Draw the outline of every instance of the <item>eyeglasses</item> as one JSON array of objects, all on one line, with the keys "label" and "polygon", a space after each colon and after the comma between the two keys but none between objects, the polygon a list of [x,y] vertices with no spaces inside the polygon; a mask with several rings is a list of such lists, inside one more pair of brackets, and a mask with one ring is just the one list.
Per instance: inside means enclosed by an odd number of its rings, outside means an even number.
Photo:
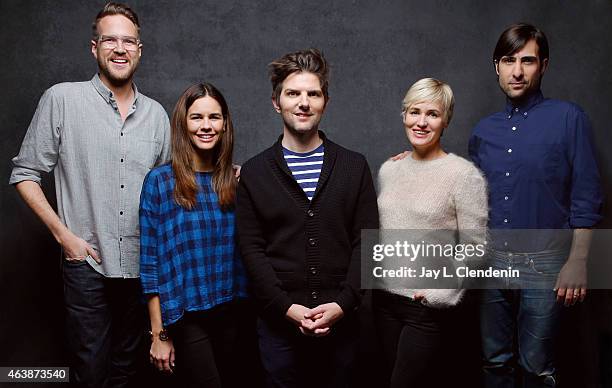
[{"label": "eyeglasses", "polygon": [[141,44],[140,40],[134,37],[126,36],[109,36],[103,35],[98,37],[97,41],[99,42],[102,48],[107,49],[114,49],[119,46],[119,42],[121,42],[124,49],[128,51],[135,51],[139,48]]}]

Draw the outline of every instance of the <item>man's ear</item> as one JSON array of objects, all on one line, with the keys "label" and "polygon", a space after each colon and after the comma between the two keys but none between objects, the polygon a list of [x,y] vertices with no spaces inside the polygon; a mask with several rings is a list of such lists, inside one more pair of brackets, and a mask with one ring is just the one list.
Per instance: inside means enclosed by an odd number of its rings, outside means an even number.
[{"label": "man's ear", "polygon": [[499,63],[496,59],[494,62],[494,65],[497,76],[499,76]]},{"label": "man's ear", "polygon": [[92,39],[91,42],[91,47],[90,47],[92,55],[97,59],[97,43],[96,41]]},{"label": "man's ear", "polygon": [[272,97],[271,100],[272,100],[272,104],[274,108],[277,113],[280,113],[281,111],[279,104],[277,102],[275,97]]},{"label": "man's ear", "polygon": [[545,58],[542,62],[541,70],[540,71],[540,75],[542,76],[547,68],[549,60],[549,58]]}]

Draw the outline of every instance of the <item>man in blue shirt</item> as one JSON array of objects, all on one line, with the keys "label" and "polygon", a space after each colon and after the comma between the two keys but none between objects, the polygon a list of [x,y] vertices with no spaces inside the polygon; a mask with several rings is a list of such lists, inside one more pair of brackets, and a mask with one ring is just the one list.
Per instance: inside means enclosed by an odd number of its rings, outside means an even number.
[{"label": "man in blue shirt", "polygon": [[586,264],[591,236],[590,230],[601,218],[602,195],[589,120],[580,107],[569,102],[545,99],[540,90],[540,83],[549,62],[548,43],[544,33],[532,25],[516,23],[504,31],[498,41],[493,57],[500,87],[507,97],[506,108],[481,120],[473,130],[469,144],[469,156],[483,171],[489,183],[490,226],[493,238],[491,245],[491,265],[498,268],[512,267],[521,271],[520,279],[504,280],[503,289],[484,289],[481,307],[481,328],[485,386],[490,387],[514,387],[514,335],[518,344],[518,362],[523,369],[524,386],[555,386],[557,380],[553,354],[554,340],[563,303],[567,306],[584,300],[586,293]]}]

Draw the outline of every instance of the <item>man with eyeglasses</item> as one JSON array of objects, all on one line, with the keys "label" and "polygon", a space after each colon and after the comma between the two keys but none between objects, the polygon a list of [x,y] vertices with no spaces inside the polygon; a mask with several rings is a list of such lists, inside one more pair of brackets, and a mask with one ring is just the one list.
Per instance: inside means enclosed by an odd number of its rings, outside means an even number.
[{"label": "man with eyeglasses", "polygon": [[586,266],[592,229],[601,219],[602,193],[589,120],[583,110],[573,103],[544,98],[540,89],[541,80],[549,63],[548,41],[543,32],[530,24],[514,24],[503,32],[494,51],[493,58],[500,88],[506,96],[506,108],[481,120],[473,130],[469,144],[469,154],[476,165],[480,167],[488,180],[489,190],[491,241],[491,265],[500,269],[511,267],[520,271],[520,277],[504,284],[506,288],[483,290],[480,315],[485,387],[515,387],[516,359],[522,369],[523,387],[551,387],[557,385],[557,372],[554,359],[555,341],[563,303],[567,306],[583,301],[586,295]]},{"label": "man with eyeglasses", "polygon": [[[149,169],[169,159],[169,123],[167,114],[159,103],[141,94],[132,81],[141,56],[142,45],[139,39],[139,23],[136,13],[125,4],[109,3],[98,13],[93,24],[91,51],[98,63],[99,71],[90,81],[57,84],[46,91],[42,97],[29,127],[19,153],[13,160],[14,167],[10,179],[23,199],[46,225],[62,248],[63,255],[62,264],[66,312],[66,335],[73,360],[71,364],[71,381],[83,386],[96,387],[124,387],[134,373],[144,325],[139,277],[139,242],[138,205],[142,182]],[[40,187],[41,174],[54,171],[57,200],[57,213],[53,210]]]}]

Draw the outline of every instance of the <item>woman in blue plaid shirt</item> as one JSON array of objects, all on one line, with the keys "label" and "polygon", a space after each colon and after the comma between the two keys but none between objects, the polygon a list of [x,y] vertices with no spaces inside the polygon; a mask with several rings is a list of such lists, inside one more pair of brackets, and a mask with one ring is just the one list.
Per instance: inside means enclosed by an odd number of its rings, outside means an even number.
[{"label": "woman in blue plaid shirt", "polygon": [[202,83],[188,87],[175,106],[171,122],[172,140],[172,162],[153,169],[146,177],[142,188],[140,208],[141,250],[141,280],[144,293],[148,299],[152,342],[149,359],[159,370],[171,373],[175,368],[175,349],[177,375],[185,380],[184,386],[220,387],[222,382],[228,386],[233,346],[236,336],[236,313],[232,301],[245,295],[245,277],[235,244],[234,208],[236,181],[232,160],[233,146],[233,128],[227,104],[221,93],[212,84]]}]

